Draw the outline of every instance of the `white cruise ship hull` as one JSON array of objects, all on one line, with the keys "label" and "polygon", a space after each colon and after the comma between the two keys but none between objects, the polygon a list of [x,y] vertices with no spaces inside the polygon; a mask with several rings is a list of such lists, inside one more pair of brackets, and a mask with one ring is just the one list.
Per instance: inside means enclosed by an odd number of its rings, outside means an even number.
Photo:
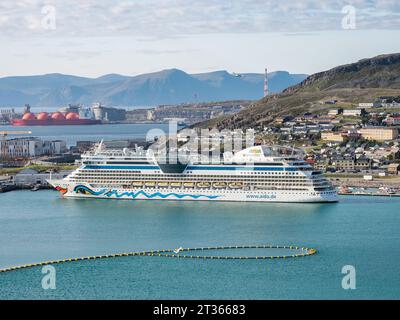
[{"label": "white cruise ship hull", "polygon": [[137,149],[133,154],[126,150],[103,150],[99,147],[97,151],[82,156],[82,165],[76,170],[63,180],[49,180],[51,184],[67,198],[91,198],[133,200],[221,201],[240,202],[288,202],[305,203],[334,202],[338,201],[336,191],[322,173],[314,170],[310,165],[303,160],[288,154],[288,149],[279,150],[263,146],[255,146],[240,151],[234,154],[224,154],[224,160],[217,163],[204,163],[197,161],[190,161],[183,163],[176,161],[167,161],[163,158],[158,160],[147,151]]},{"label": "white cruise ship hull", "polygon": [[338,202],[337,191],[316,192],[312,191],[281,190],[256,190],[252,191],[242,190],[219,190],[180,188],[135,188],[129,189],[107,188],[96,188],[83,184],[76,184],[62,180],[49,180],[50,183],[67,198],[89,198],[108,199],[131,200],[167,200],[190,201],[218,201],[241,202],[281,202],[304,203],[333,202]]}]

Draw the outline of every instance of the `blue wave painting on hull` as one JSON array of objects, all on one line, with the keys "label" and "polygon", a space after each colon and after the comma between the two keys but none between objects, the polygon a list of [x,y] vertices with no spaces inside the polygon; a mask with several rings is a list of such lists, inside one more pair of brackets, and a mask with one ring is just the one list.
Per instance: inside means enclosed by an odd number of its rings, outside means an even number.
[{"label": "blue wave painting on hull", "polygon": [[79,185],[74,188],[74,192],[79,193],[88,193],[92,195],[97,196],[104,194],[107,190],[105,189],[103,189],[97,192],[87,187],[82,185]]},{"label": "blue wave painting on hull", "polygon": [[84,191],[89,193],[92,195],[98,196],[103,195],[109,197],[115,196],[116,198],[129,197],[133,199],[137,198],[140,194],[149,199],[157,197],[164,199],[170,197],[174,197],[180,199],[187,197],[187,198],[198,199],[203,197],[211,200],[214,199],[219,198],[219,196],[205,195],[180,194],[174,193],[163,194],[159,192],[153,193],[154,194],[149,194],[141,190],[137,192],[126,192],[120,193],[116,190],[112,190],[108,191],[104,189],[100,190],[101,191],[96,192],[85,186],[79,185],[74,188],[74,192]]}]

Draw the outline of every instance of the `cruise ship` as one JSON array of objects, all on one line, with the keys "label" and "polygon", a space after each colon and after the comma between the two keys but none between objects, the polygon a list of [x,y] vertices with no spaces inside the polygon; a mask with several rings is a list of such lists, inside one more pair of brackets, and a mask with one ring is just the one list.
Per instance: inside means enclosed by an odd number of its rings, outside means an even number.
[{"label": "cruise ship", "polygon": [[105,150],[101,143],[97,148],[83,155],[80,167],[62,180],[54,180],[50,178],[49,183],[65,197],[70,198],[93,198],[143,200],[186,200],[209,201],[264,202],[334,202],[338,200],[336,190],[322,173],[314,170],[309,164],[300,158],[295,156],[284,147],[270,146],[255,146],[233,153],[228,151],[222,155],[219,163],[204,164],[200,161],[189,160],[184,163],[180,162],[173,163],[166,161],[162,161],[149,150],[138,148],[134,150],[125,149],[121,150]]}]

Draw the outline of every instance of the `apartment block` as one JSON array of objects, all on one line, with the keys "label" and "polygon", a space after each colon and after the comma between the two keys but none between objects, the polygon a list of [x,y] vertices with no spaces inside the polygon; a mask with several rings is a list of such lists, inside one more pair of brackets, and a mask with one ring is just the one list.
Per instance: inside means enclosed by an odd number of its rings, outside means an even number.
[{"label": "apartment block", "polygon": [[359,132],[363,138],[370,140],[383,141],[388,141],[396,139],[398,136],[398,131],[396,128],[378,127],[370,127],[368,128],[363,128],[359,130]]}]

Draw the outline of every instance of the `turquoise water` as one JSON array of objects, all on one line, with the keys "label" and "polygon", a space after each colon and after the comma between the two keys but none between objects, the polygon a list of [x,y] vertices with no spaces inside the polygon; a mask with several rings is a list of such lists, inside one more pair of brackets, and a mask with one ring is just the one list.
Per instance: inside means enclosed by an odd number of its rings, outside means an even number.
[{"label": "turquoise water", "polygon": [[[258,244],[299,245],[318,249],[318,255],[284,260],[197,260],[160,257],[125,257],[55,265],[57,290],[43,290],[41,284],[41,267],[0,274],[0,299],[65,299],[80,298],[131,299],[203,299],[208,298],[231,299],[360,299],[400,299],[400,213],[400,198],[344,197],[336,204],[269,204],[157,201],[81,200],[63,199],[54,191],[18,191],[0,195],[0,268],[47,260],[112,253],[187,247]],[[356,290],[343,290],[341,286],[342,277],[341,270],[344,265],[353,265],[356,269]]]},{"label": "turquoise water", "polygon": [[[0,130],[11,131],[20,130],[27,131],[31,131],[33,136],[42,138],[44,140],[50,140],[57,139],[66,141],[68,146],[76,145],[76,141],[99,141],[103,139],[106,141],[124,139],[144,139],[149,131],[153,129],[159,129],[168,134],[168,124],[112,124],[110,125],[99,125],[77,126],[28,126],[22,127],[4,126],[0,126]],[[154,134],[150,133],[148,138],[151,140],[156,136],[160,136],[160,133],[155,132]]]}]

